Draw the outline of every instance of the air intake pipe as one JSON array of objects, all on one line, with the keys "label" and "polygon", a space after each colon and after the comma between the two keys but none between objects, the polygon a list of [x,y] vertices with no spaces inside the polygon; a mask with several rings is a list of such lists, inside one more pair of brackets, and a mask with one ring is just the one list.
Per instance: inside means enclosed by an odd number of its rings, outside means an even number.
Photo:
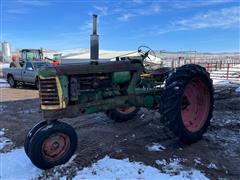
[{"label": "air intake pipe", "polygon": [[91,36],[90,37],[90,59],[94,60],[98,60],[99,58],[99,36],[97,34],[97,15],[94,14],[93,17],[93,31]]}]

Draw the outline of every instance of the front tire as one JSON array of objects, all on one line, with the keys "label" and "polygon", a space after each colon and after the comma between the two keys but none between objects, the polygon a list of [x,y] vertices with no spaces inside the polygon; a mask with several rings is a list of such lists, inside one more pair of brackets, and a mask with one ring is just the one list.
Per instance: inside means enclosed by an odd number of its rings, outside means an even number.
[{"label": "front tire", "polygon": [[71,158],[75,151],[77,146],[77,136],[75,130],[69,125],[63,122],[60,122],[56,121],[42,127],[34,134],[29,143],[28,149],[29,157],[34,165],[41,169],[49,169],[55,166],[60,165],[65,163]]},{"label": "front tire", "polygon": [[47,124],[47,121],[43,121],[39,123],[34,126],[27,134],[25,138],[24,144],[24,148],[25,152],[27,155],[28,157],[29,155],[29,150],[28,152],[29,143],[34,134],[41,128]]},{"label": "front tire", "polygon": [[166,80],[166,84],[165,89],[162,94],[160,111],[161,115],[161,119],[168,129],[172,130],[176,136],[179,137],[182,142],[189,144],[196,142],[200,140],[210,124],[210,119],[212,118],[213,106],[214,101],[213,98],[213,88],[212,81],[208,72],[202,67],[198,65],[189,64],[183,66],[179,68]]}]

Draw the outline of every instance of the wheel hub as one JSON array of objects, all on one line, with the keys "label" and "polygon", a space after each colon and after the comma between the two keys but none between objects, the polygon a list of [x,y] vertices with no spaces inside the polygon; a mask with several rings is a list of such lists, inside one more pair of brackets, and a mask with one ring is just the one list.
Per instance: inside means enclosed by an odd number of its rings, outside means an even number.
[{"label": "wheel hub", "polygon": [[70,146],[70,140],[68,136],[62,133],[57,133],[52,135],[45,140],[42,145],[42,152],[45,157],[46,158],[50,160],[56,160],[61,158],[68,150]]},{"label": "wheel hub", "polygon": [[183,96],[182,105],[182,110],[185,110],[190,104],[189,100],[188,100],[187,96]]},{"label": "wheel hub", "polygon": [[186,129],[190,131],[191,132],[196,132],[200,130],[203,126],[208,117],[210,106],[210,92],[204,80],[200,77],[196,77],[189,81],[184,90],[183,95],[181,107],[181,113],[183,122]]}]

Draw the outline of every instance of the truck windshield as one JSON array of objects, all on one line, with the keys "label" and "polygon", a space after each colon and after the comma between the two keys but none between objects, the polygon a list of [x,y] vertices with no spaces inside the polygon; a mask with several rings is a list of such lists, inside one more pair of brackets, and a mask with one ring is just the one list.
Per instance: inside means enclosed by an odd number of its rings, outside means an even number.
[{"label": "truck windshield", "polygon": [[41,58],[39,52],[38,51],[34,51],[32,52],[27,52],[27,59],[35,60],[36,59],[40,59]]},{"label": "truck windshield", "polygon": [[36,63],[33,63],[33,64],[35,68],[35,69],[39,69],[47,66],[47,63],[45,62],[38,63],[40,62]]}]

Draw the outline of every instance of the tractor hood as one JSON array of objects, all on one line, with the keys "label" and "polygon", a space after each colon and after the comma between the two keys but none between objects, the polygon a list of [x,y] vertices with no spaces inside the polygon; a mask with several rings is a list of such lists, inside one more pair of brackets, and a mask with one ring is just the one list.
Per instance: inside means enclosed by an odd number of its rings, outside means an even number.
[{"label": "tractor hood", "polygon": [[125,61],[102,61],[104,62],[98,61],[93,61],[78,63],[64,64],[56,65],[58,66],[51,65],[39,71],[39,75],[43,77],[47,77],[59,75],[72,75],[87,74],[104,73],[113,72],[132,71],[136,71],[143,70],[143,67],[141,62],[134,62],[134,63],[127,60]]}]

